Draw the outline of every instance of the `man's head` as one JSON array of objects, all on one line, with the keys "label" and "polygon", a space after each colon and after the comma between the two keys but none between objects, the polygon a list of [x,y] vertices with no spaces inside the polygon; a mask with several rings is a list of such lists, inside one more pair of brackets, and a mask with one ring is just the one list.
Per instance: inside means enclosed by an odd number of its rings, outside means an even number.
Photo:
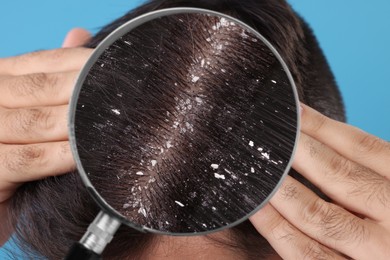
[{"label": "man's head", "polygon": [[[201,1],[180,0],[182,1],[155,0],[148,3],[120,18],[107,26],[88,43],[88,47],[94,47],[116,28],[131,19],[147,12],[172,7],[196,7],[208,9],[227,14],[240,19],[260,32],[275,47],[287,64],[297,85],[299,96],[301,101],[315,108],[326,115],[342,121],[345,120],[341,98],[331,72],[315,39],[307,25],[293,12],[285,1],[266,0],[260,1],[249,0],[244,2],[231,0]],[[21,188],[13,201],[12,214],[18,222],[18,233],[23,240],[37,250],[50,258],[62,258],[73,240],[79,240],[88,225],[97,213],[98,209],[89,196],[82,184],[78,175],[73,173],[62,176],[27,184]],[[123,226],[105,252],[107,257],[123,258],[127,256],[146,255],[148,251],[153,250],[162,239],[149,234],[142,234]],[[212,239],[219,239],[222,245],[236,250],[243,256],[259,258],[273,251],[264,239],[260,236],[248,221],[230,230],[228,238],[213,237]],[[187,37],[182,39],[184,44],[188,44],[191,39]],[[167,71],[171,75],[177,75],[178,71]],[[171,49],[169,54],[174,56],[175,49]],[[76,192],[68,193],[71,188]]]}]

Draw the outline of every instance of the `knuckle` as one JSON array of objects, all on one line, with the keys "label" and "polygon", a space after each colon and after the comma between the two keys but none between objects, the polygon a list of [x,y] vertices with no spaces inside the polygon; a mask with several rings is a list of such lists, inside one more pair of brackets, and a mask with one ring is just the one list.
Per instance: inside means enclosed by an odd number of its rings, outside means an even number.
[{"label": "knuckle", "polygon": [[314,132],[318,132],[319,131],[323,128],[327,121],[327,120],[326,116],[322,115],[323,114],[319,114],[315,116],[315,120],[312,121],[312,129]]},{"label": "knuckle", "polygon": [[53,89],[55,88],[60,80],[60,74],[54,73],[48,73],[50,74],[45,74],[46,80],[44,84],[46,88]]},{"label": "knuckle", "polygon": [[283,199],[288,200],[294,198],[296,198],[298,193],[298,187],[294,184],[287,184],[287,185],[283,187],[281,191],[281,195]]},{"label": "knuckle", "polygon": [[41,161],[41,159],[44,154],[44,150],[41,148],[37,146],[28,146],[24,147],[21,147],[18,152],[19,155],[21,160],[22,160],[25,162],[32,162]]},{"label": "knuckle", "polygon": [[34,91],[33,85],[31,83],[31,75],[24,75],[22,76],[18,76],[16,77],[12,80],[11,81],[9,85],[9,90],[11,94],[16,97],[24,97],[32,94]]},{"label": "knuckle", "polygon": [[51,119],[51,111],[48,109],[30,108],[32,109],[17,109],[11,113],[11,118],[10,122],[14,123],[12,127],[15,132],[29,136],[33,133],[36,133],[37,130],[50,129],[54,124]]},{"label": "knuckle", "polygon": [[16,77],[9,85],[9,90],[14,96],[19,97],[32,96],[37,97],[43,93],[48,89],[53,88],[57,83],[59,79],[58,75],[54,74],[42,73],[37,73],[33,74],[29,74],[21,76]]},{"label": "knuckle", "polygon": [[37,109],[37,111],[32,111],[32,117],[31,115],[32,120],[35,120],[36,128],[39,128],[36,130],[49,130],[53,129],[56,123],[54,119],[55,117],[52,116],[52,110],[47,108],[43,109]]},{"label": "knuckle", "polygon": [[332,259],[332,257],[331,253],[324,249],[319,243],[312,241],[311,241],[303,248],[302,255],[302,259],[310,259],[323,260]]},{"label": "knuckle", "polygon": [[362,153],[370,153],[374,151],[379,151],[387,145],[388,145],[386,142],[379,138],[375,136],[364,134],[363,136],[357,139],[355,146],[355,150]]},{"label": "knuckle", "polygon": [[323,226],[322,230],[325,237],[333,239],[336,242],[340,242],[353,243],[357,245],[363,244],[367,239],[368,235],[368,231],[366,227],[360,223],[359,224],[359,219],[355,218],[350,218],[345,215],[335,211],[333,215],[329,218],[323,221]]},{"label": "knuckle", "polygon": [[18,123],[15,130],[22,133],[30,133],[36,124],[38,119],[42,117],[40,112],[39,109],[25,109],[23,110],[18,110],[16,113],[16,118]]},{"label": "knuckle", "polygon": [[329,213],[329,206],[323,201],[319,198],[318,198],[313,201],[305,205],[302,211],[302,217],[304,222],[306,223],[319,224]]},{"label": "knuckle", "polygon": [[316,157],[321,150],[317,143],[312,139],[310,138],[306,138],[304,141],[304,147],[309,151],[310,155],[312,158]]},{"label": "knuckle", "polygon": [[37,93],[37,91],[44,91],[52,89],[56,86],[59,80],[59,76],[57,74],[51,73],[37,73],[30,75],[30,76],[32,87],[32,94]]},{"label": "knuckle", "polygon": [[351,174],[353,166],[351,162],[348,160],[338,155],[334,155],[329,161],[326,166],[325,173],[325,174],[329,175],[340,176],[348,176]]},{"label": "knuckle", "polygon": [[8,171],[16,173],[25,174],[30,170],[32,166],[38,165],[40,164],[44,164],[45,153],[44,149],[38,146],[22,146],[12,150],[11,150],[4,160],[4,164]]},{"label": "knuckle", "polygon": [[292,224],[290,224],[287,220],[283,219],[274,224],[271,230],[273,237],[277,240],[283,240],[288,242],[296,238],[296,233],[295,229]]},{"label": "knuckle", "polygon": [[366,241],[368,236],[368,229],[359,221],[360,219],[352,217],[336,206],[317,199],[316,201],[308,205],[304,212],[304,220],[309,223],[313,224],[319,232],[318,234],[325,239],[332,239],[329,241],[338,242],[344,242],[360,244]]},{"label": "knuckle", "polygon": [[33,92],[36,90],[41,90],[45,85],[46,80],[47,82],[48,77],[46,73],[34,73],[36,74],[32,74],[26,75],[27,82],[26,82],[28,86],[31,86],[30,90]]}]

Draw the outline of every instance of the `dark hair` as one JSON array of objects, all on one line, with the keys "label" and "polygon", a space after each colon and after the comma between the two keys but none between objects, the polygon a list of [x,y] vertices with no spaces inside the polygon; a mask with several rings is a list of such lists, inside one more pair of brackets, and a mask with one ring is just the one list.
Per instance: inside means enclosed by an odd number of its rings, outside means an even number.
[{"label": "dark hair", "polygon": [[[257,30],[275,47],[287,64],[296,83],[300,100],[308,105],[333,118],[344,121],[344,111],[341,98],[332,74],[314,36],[306,23],[294,13],[286,2],[281,0],[264,0],[260,1],[252,0],[241,1],[227,0],[200,1],[180,0],[156,0],[151,1],[132,11],[102,29],[89,43],[87,47],[94,47],[117,27],[135,17],[150,11],[173,7],[196,7],[209,9],[230,15],[243,21]],[[25,251],[31,250],[36,251],[50,259],[59,259],[63,257],[72,243],[79,240],[99,210],[85,189],[77,173],[73,172],[57,177],[53,177],[23,185],[13,197],[9,215],[16,228],[16,237]],[[244,258],[253,259],[258,259],[273,253],[273,249],[269,245],[266,240],[259,235],[250,222],[246,221],[230,230],[231,237],[217,241],[240,253]],[[139,256],[159,237],[149,234],[140,233],[126,226],[122,226],[103,254],[105,258],[122,259]],[[289,173],[314,190],[320,192],[293,170]],[[178,72],[166,72],[176,77]],[[265,74],[272,72],[264,69]],[[171,53],[175,50],[165,50]]]}]

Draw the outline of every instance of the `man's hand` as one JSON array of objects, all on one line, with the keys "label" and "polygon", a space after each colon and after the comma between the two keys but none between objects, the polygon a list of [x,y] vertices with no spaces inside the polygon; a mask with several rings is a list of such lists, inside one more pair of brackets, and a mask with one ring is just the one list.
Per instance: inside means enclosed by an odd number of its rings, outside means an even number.
[{"label": "man's hand", "polygon": [[0,188],[0,246],[6,241],[13,228],[6,225],[8,206],[9,201],[19,186],[26,182],[37,180],[47,177],[63,174],[75,168],[75,164],[69,147],[67,130],[68,104],[77,77],[82,67],[92,52],[89,48],[71,48],[84,44],[89,34],[86,30],[77,29],[71,31],[66,38],[63,46],[68,48],[36,52],[14,57],[0,59]]},{"label": "man's hand", "polygon": [[268,205],[254,215],[250,219],[257,229],[271,244],[283,259],[343,259],[347,258],[360,259],[390,259],[390,144],[378,138],[351,126],[329,119],[307,106],[303,106],[302,119],[302,130],[293,167],[332,199],[333,203],[325,202],[310,190],[288,175],[283,183]]}]

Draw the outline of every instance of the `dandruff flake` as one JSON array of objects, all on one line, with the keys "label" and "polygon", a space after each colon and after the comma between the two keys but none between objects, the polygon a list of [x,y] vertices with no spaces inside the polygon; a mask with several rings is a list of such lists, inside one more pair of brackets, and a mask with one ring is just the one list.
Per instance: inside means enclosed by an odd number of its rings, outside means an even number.
[{"label": "dandruff flake", "polygon": [[215,170],[217,170],[219,167],[219,165],[217,164],[211,164],[211,167]]},{"label": "dandruff flake", "polygon": [[192,82],[195,83],[201,78],[197,76],[193,76],[192,78]]},{"label": "dandruff flake", "polygon": [[184,203],[183,205],[180,201],[175,201],[175,203],[181,207],[184,207]]},{"label": "dandruff flake", "polygon": [[261,155],[265,157],[265,158],[269,160],[270,158],[270,154],[269,154],[265,152],[261,153]]},{"label": "dandruff flake", "polygon": [[195,100],[198,104],[202,103],[203,101],[200,97],[196,97]]},{"label": "dandruff flake", "polygon": [[111,111],[117,115],[120,115],[121,114],[119,110],[117,109],[112,109]]},{"label": "dandruff flake", "polygon": [[172,146],[171,141],[167,141],[166,144],[166,145],[168,149],[172,147],[173,147],[173,144]]},{"label": "dandruff flake", "polygon": [[147,216],[146,211],[142,206],[140,209],[139,207],[138,213],[142,214],[145,218]]},{"label": "dandruff flake", "polygon": [[215,178],[220,179],[221,179],[225,180],[225,176],[223,175],[221,175],[217,173],[214,174]]}]

